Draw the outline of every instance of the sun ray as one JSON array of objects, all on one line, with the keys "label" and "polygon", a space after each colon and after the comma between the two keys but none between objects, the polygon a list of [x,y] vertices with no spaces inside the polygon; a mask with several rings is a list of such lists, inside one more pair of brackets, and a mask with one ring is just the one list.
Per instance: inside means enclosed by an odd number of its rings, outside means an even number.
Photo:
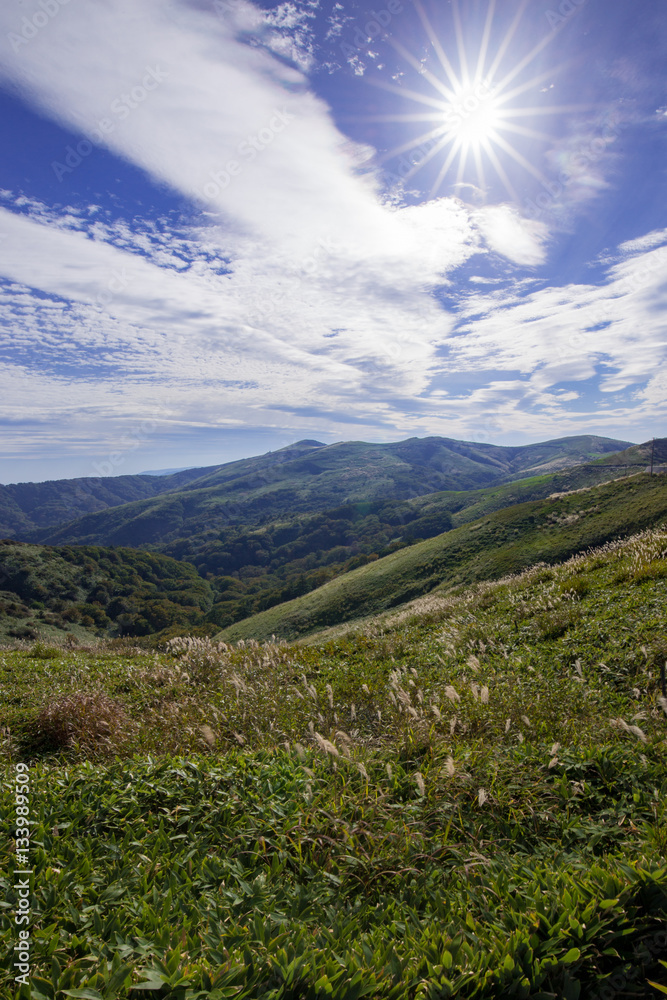
[{"label": "sun ray", "polygon": [[542,173],[538,170],[521,154],[509,143],[501,136],[496,133],[493,137],[494,142],[506,151],[505,152],[543,184],[546,183],[546,179]]},{"label": "sun ray", "polygon": [[458,146],[455,142],[447,157],[430,191],[430,197],[433,197],[439,189],[458,151]]},{"label": "sun ray", "polygon": [[481,80],[484,78],[484,69],[490,36],[491,29],[495,10],[495,4],[496,0],[490,0],[489,6],[485,23],[475,74],[475,78]]},{"label": "sun ray", "polygon": [[420,1],[421,0],[414,0],[414,5],[425,29],[427,36],[433,47],[443,68],[448,76],[451,85],[455,88],[459,85],[459,81],[448,58],[445,53],[436,34],[431,25]]},{"label": "sun ray", "polygon": [[590,110],[594,110],[596,106],[591,104],[582,104],[578,105],[565,105],[541,107],[531,107],[503,110],[502,114],[503,118],[510,117],[517,117],[533,115],[536,116],[550,114],[560,114],[585,111]]},{"label": "sun ray", "polygon": [[389,35],[387,41],[406,61],[438,91],[449,101],[455,99],[455,92],[442,83],[431,71],[425,70],[422,64],[398,41]]},{"label": "sun ray", "polygon": [[443,111],[439,114],[429,113],[410,112],[406,113],[367,115],[341,115],[339,120],[349,122],[361,122],[372,123],[389,122],[393,123],[408,122],[421,122],[426,121],[435,122],[442,121]]},{"label": "sun ray", "polygon": [[495,130],[509,131],[513,133],[547,142],[551,141],[551,136],[545,133],[533,129],[503,121],[498,121],[495,126]]},{"label": "sun ray", "polygon": [[406,181],[410,179],[428,162],[432,159],[448,145],[454,140],[448,139],[444,137],[432,150],[431,149],[419,163],[414,165],[403,177],[403,181]]},{"label": "sun ray", "polygon": [[[551,40],[551,36],[547,35],[518,63],[512,69],[498,85],[498,90],[504,90],[507,85],[527,66],[528,66],[539,53]],[[546,73],[543,78],[552,74]]]},{"label": "sun ray", "polygon": [[516,12],[515,16],[503,40],[500,45],[493,62],[488,71],[487,78],[493,79],[518,26],[529,1],[530,0],[522,0],[522,1]]},{"label": "sun ray", "polygon": [[554,74],[553,70],[549,70],[536,76],[510,91],[504,91],[504,82],[493,89],[497,105],[505,104],[509,101],[514,99],[529,90],[550,79],[553,79]]},{"label": "sun ray", "polygon": [[461,82],[464,89],[467,89],[470,85],[470,78],[468,68],[459,7],[458,0],[453,0],[453,15],[458,54],[459,58]]},{"label": "sun ray", "polygon": [[486,185],[485,176],[482,156],[481,153],[481,144],[477,143],[473,148],[474,157],[477,169],[477,173],[480,189],[484,192]]},{"label": "sun ray", "polygon": [[433,98],[419,93],[410,89],[404,89],[382,80],[372,78],[367,81],[371,85],[388,91],[396,94],[402,97],[406,97],[438,110],[444,112],[446,108],[446,104],[440,99]]},{"label": "sun ray", "polygon": [[376,161],[381,164],[408,150],[413,149],[424,143],[441,135],[443,139],[446,138],[441,127],[433,129],[390,150],[380,156]]},{"label": "sun ray", "polygon": [[457,171],[456,184],[458,185],[462,182],[470,148],[468,144],[464,143],[461,143],[461,152]]},{"label": "sun ray", "polygon": [[484,142],[484,148],[487,155],[511,198],[515,201],[519,201],[516,191],[490,143],[491,142]]}]

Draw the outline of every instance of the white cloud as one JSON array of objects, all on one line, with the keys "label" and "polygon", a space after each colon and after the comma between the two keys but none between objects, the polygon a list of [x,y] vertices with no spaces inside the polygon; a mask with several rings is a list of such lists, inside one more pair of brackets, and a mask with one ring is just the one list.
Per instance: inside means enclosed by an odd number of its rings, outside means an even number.
[{"label": "white cloud", "polygon": [[618,248],[619,252],[625,255],[633,255],[650,250],[667,242],[667,229],[654,231],[636,239],[621,243]]},{"label": "white cloud", "polygon": [[[667,305],[667,245],[658,246],[660,234],[654,233],[634,242],[637,252],[610,267],[604,285],[571,284],[560,288],[552,287],[520,293],[509,291],[468,294],[463,312],[469,317],[452,344],[452,367],[464,371],[504,370],[525,375],[541,406],[560,420],[567,419],[567,395],[553,392],[560,382],[584,382],[597,377],[599,391],[610,394],[633,388],[637,402],[633,406],[617,405],[608,420],[618,419],[621,411],[630,426],[667,416],[667,403],[652,387],[660,378],[667,356],[663,319]],[[587,418],[580,409],[572,418],[581,421]],[[588,418],[597,416],[591,407]]]},{"label": "white cloud", "polygon": [[549,231],[544,223],[522,217],[516,209],[509,205],[484,206],[476,211],[473,216],[484,238],[491,249],[517,264],[532,267],[544,263],[546,256],[544,245]]},{"label": "white cloud", "polygon": [[[265,51],[238,41],[234,22],[181,2],[166,6],[158,0],[108,0],[104,3],[66,6],[41,32],[15,52],[10,38],[18,20],[13,7],[0,7],[0,51],[5,76],[18,83],[31,100],[74,132],[90,136],[155,177],[256,236],[303,249],[313,243],[313,234],[355,244],[364,252],[395,242],[394,229],[374,197],[369,180],[360,179],[323,102],[308,91],[306,78]],[[67,167],[65,149],[57,160]]]},{"label": "white cloud", "polygon": [[[339,246],[324,244],[299,261],[276,260],[267,248],[235,238],[234,268],[221,274],[216,259],[206,260],[204,241],[191,248],[176,239],[177,256],[165,254],[161,241],[95,220],[87,230],[81,218],[46,219],[43,210],[34,218],[0,209],[0,230],[8,237],[0,246],[0,272],[13,283],[0,295],[0,317],[6,321],[8,348],[53,379],[64,402],[80,367],[82,384],[116,382],[114,401],[118,412],[133,412],[147,387],[157,397],[161,385],[179,418],[217,423],[241,412],[252,423],[258,409],[311,407],[335,411],[344,406],[346,414],[391,421],[396,402],[427,390],[436,349],[447,337],[452,323],[428,294],[428,280],[470,252],[461,241],[470,236],[464,213],[452,202],[397,214],[393,224],[402,229],[406,260],[386,258],[367,261],[365,266]],[[21,403],[11,386],[2,398],[5,417],[28,405],[37,416],[55,392],[32,394]],[[416,282],[411,254],[420,259],[425,269]],[[459,231],[456,254],[447,238],[449,231]],[[186,260],[189,248],[201,255],[193,261]],[[424,233],[429,239],[420,253]]]}]

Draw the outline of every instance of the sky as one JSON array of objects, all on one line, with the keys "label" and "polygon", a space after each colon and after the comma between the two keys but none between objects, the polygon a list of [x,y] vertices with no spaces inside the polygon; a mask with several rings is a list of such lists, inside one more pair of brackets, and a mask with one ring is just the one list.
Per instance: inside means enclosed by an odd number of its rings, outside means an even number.
[{"label": "sky", "polygon": [[667,301],[667,4],[660,0],[470,0],[377,0],[376,4],[305,0],[260,4],[242,0],[3,0],[0,20],[0,483],[211,465],[284,447],[298,439],[391,441],[435,435],[510,446],[588,432],[634,442],[667,435],[667,369],[664,364]]}]

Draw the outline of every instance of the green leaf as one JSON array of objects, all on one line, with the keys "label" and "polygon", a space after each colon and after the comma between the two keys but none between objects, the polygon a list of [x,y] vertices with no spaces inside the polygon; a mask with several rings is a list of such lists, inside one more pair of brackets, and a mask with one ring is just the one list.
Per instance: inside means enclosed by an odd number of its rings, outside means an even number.
[{"label": "green leaf", "polygon": [[667,995],[667,987],[664,986],[649,980],[647,981],[652,987],[656,989],[660,992]]},{"label": "green leaf", "polygon": [[106,1000],[114,1000],[114,996],[123,984],[128,975],[133,971],[133,965],[129,963],[122,965],[113,973],[105,987],[104,994]]},{"label": "green leaf", "polygon": [[570,964],[578,961],[581,956],[581,952],[579,948],[573,947],[567,952],[563,958],[563,962],[566,964]]},{"label": "green leaf", "polygon": [[598,905],[600,909],[606,909],[616,905],[619,903],[619,897],[611,899],[604,899],[600,900]]},{"label": "green leaf", "polygon": [[38,990],[33,979],[31,983],[30,996],[31,1000],[51,1000],[51,998],[46,994]]},{"label": "green leaf", "polygon": [[77,998],[80,1000],[104,1000],[101,994],[95,989],[85,987],[80,989],[68,990],[61,990],[65,995],[70,997]]}]

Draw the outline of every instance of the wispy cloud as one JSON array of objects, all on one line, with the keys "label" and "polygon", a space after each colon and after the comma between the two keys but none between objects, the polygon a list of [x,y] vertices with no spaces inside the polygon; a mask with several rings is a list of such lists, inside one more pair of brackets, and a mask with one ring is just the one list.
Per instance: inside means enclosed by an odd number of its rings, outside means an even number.
[{"label": "wispy cloud", "polygon": [[[451,370],[482,372],[490,367],[523,377],[520,395],[532,396],[532,407],[558,420],[561,427],[570,419],[581,424],[587,419],[599,419],[608,424],[623,419],[637,426],[666,417],[667,405],[654,387],[659,383],[667,352],[663,318],[667,302],[667,233],[652,233],[639,240],[621,245],[616,261],[609,265],[603,284],[576,284],[517,292],[509,290],[469,294],[461,311],[470,318],[459,327],[455,348],[450,348]],[[612,395],[631,389],[632,396],[616,402],[610,415],[596,412],[600,394]],[[513,377],[498,387],[516,397],[519,386]],[[583,405],[572,412],[572,398],[581,398]],[[514,397],[507,412],[517,410]],[[593,389],[596,399],[587,399]]]}]

